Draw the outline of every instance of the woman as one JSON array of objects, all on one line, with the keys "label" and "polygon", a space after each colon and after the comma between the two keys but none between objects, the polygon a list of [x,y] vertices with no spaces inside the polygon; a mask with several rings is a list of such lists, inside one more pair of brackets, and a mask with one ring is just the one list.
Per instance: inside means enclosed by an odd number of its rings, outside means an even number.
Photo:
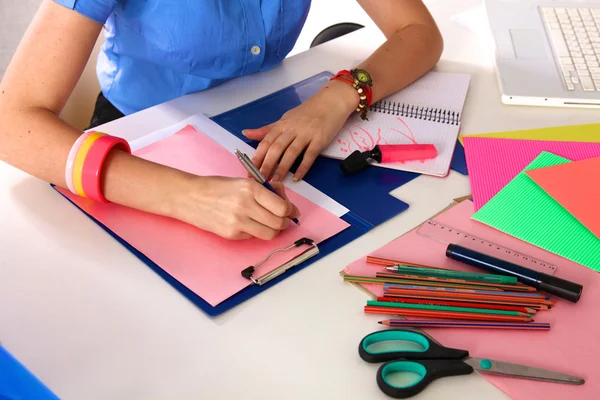
[{"label": "woman", "polygon": [[[277,65],[292,49],[304,23],[309,9],[310,0],[242,0],[238,1],[178,0],[44,0],[7,70],[0,86],[0,159],[34,176],[72,190],[73,158],[81,153],[82,132],[60,120],[58,116],[80,77],[100,32],[104,27],[106,42],[100,54],[97,69],[102,90],[91,124],[100,124],[191,92],[207,89],[231,78],[267,70]],[[279,183],[300,153],[306,151],[293,179],[302,179],[322,149],[328,145],[350,115],[410,84],[433,67],[441,55],[442,39],[435,23],[421,0],[357,0],[386,37],[387,41],[365,61],[331,81],[309,100],[288,112],[275,124],[244,132],[249,138],[261,141],[253,159],[264,175],[270,177],[281,198],[250,179],[195,176],[132,156],[124,146],[109,147],[104,161],[97,166],[101,173],[95,198],[178,219],[230,239],[255,238],[271,239],[288,226],[290,217],[298,217],[298,210],[287,200],[283,186]]]}]

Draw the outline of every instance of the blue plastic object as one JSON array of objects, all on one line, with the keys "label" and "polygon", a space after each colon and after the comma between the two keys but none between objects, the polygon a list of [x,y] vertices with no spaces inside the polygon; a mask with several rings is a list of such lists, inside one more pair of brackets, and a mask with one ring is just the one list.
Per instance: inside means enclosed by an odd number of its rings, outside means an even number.
[{"label": "blue plastic object", "polygon": [[[338,160],[319,157],[305,178],[307,182],[336,200],[351,211],[342,217],[351,227],[319,244],[320,254],[261,286],[253,285],[246,288],[214,307],[205,301],[172,277],[151,260],[105,226],[86,213],[92,219],[107,232],[208,315],[216,316],[234,307],[267,289],[364,234],[374,227],[401,213],[408,208],[407,204],[390,195],[389,192],[418,176],[418,174],[381,168],[368,168],[358,176],[350,177],[343,175]],[[278,120],[284,113],[307,99],[328,81],[332,74],[324,72],[296,84],[233,110],[213,117],[213,121],[254,147],[258,144],[244,137],[240,131],[249,128],[256,128]],[[298,161],[292,169],[297,167]]]},{"label": "blue plastic object", "polygon": [[[318,157],[304,180],[331,197],[352,211],[354,215],[375,226],[388,220],[406,209],[407,205],[388,193],[418,176],[419,174],[382,168],[368,168],[356,176],[345,176],[340,167],[340,161],[323,157]],[[256,128],[272,123],[280,119],[284,113],[300,104],[316,93],[334,74],[323,72],[305,80],[247,104],[211,118],[212,120],[233,134],[253,147],[257,147],[258,143],[247,138],[242,134],[242,130]],[[299,159],[290,170],[295,171],[299,163]]]},{"label": "blue plastic object", "polygon": [[54,394],[37,378],[23,365],[7,351],[4,347],[0,346],[0,399],[3,400],[58,400],[59,398]]}]

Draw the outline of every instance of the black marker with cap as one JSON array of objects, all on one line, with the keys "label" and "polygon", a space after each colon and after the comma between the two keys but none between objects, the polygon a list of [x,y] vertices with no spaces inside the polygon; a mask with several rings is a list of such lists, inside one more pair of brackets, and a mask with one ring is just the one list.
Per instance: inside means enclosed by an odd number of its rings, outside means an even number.
[{"label": "black marker with cap", "polygon": [[582,285],[540,272],[469,249],[455,244],[449,244],[446,251],[446,256],[451,259],[494,273],[516,277],[520,282],[548,293],[575,303],[579,300],[583,289]]}]

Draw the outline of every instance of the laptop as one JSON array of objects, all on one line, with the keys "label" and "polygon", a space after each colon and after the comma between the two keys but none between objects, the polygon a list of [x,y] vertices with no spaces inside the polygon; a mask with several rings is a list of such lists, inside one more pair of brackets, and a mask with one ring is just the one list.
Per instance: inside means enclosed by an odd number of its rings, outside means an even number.
[{"label": "laptop", "polygon": [[600,0],[484,0],[485,7],[494,45],[494,56],[503,103],[522,105],[600,108]]}]

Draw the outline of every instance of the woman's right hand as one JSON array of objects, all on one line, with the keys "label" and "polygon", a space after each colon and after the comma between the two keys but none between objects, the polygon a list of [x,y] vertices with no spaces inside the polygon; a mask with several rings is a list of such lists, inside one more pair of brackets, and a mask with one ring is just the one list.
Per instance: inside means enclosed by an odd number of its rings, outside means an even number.
[{"label": "woman's right hand", "polygon": [[201,229],[212,232],[224,238],[235,240],[255,237],[265,240],[270,240],[274,238],[291,223],[290,218],[298,218],[300,214],[298,208],[290,202],[281,183],[273,182],[272,185],[280,196],[273,193],[252,179],[220,177],[215,176],[201,177],[194,176],[184,185],[185,189],[176,196],[173,210],[173,217],[196,226]]}]

